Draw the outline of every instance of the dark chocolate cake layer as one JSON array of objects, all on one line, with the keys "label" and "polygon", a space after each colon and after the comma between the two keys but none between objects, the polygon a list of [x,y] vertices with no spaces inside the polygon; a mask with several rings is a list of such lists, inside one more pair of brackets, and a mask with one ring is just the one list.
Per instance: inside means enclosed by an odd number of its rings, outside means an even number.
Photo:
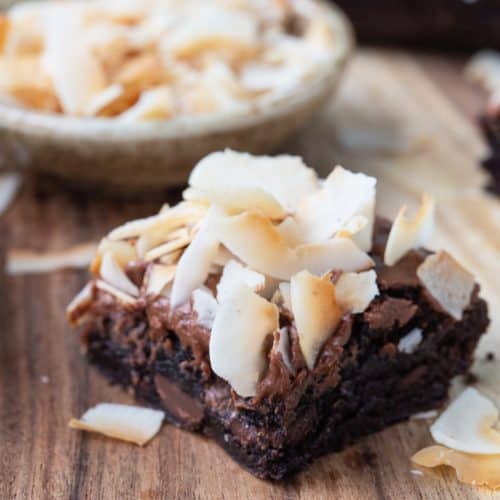
[{"label": "dark chocolate cake layer", "polygon": [[[461,320],[456,320],[440,309],[418,281],[416,270],[428,253],[422,250],[410,252],[393,267],[384,267],[381,257],[389,226],[379,223],[376,231],[373,257],[376,263],[380,293],[364,313],[345,315],[336,331],[324,345],[312,370],[307,369],[298,344],[297,332],[284,314],[280,321],[290,329],[292,375],[277,350],[270,348],[268,356],[269,366],[255,396],[249,399],[238,396],[227,383],[212,372],[208,359],[209,332],[196,322],[196,315],[187,304],[169,316],[168,299],[162,297],[143,299],[134,304],[125,305],[96,287],[81,335],[90,359],[113,381],[133,390],[138,399],[165,410],[171,422],[189,430],[201,432],[211,437],[242,465],[258,477],[280,479],[301,469],[315,458],[329,452],[339,450],[362,436],[382,429],[415,413],[439,407],[446,399],[450,380],[454,375],[466,372],[472,361],[473,350],[488,324],[486,303],[478,297],[477,285]],[[421,337],[417,342],[404,342],[411,335]],[[136,269],[129,269],[129,275],[141,272]]]},{"label": "dark chocolate cake layer", "polygon": [[351,19],[361,41],[395,44],[408,44],[433,48],[471,49],[476,48],[500,48],[500,34],[497,23],[500,16],[500,3],[494,0],[471,1],[459,0],[440,0],[421,2],[414,1],[378,0],[334,0]]}]

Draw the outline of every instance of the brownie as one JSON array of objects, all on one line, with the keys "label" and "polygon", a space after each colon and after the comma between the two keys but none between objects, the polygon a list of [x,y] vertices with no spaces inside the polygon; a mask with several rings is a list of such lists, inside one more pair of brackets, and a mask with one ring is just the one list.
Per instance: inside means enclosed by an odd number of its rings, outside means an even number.
[{"label": "brownie", "polygon": [[[80,325],[81,338],[90,361],[111,381],[131,390],[139,401],[164,410],[167,418],[174,425],[209,436],[240,464],[257,477],[278,480],[297,472],[319,456],[342,449],[363,436],[409,418],[412,414],[438,408],[445,402],[452,377],[466,373],[471,364],[475,347],[488,324],[487,306],[479,296],[479,285],[475,286],[460,320],[445,312],[428,293],[417,275],[417,269],[430,253],[423,249],[412,249],[393,266],[385,266],[383,256],[390,225],[386,220],[377,219],[370,255],[375,263],[379,293],[362,313],[344,314],[334,332],[323,345],[312,370],[306,367],[294,322],[286,310],[280,309],[280,327],[288,328],[290,343],[290,360],[293,370],[288,369],[278,351],[267,346],[268,365],[253,397],[240,397],[229,383],[215,374],[210,365],[209,352],[210,331],[200,323],[190,301],[171,311],[168,297],[141,295],[134,303],[126,304],[91,281],[90,300],[70,313],[71,321]],[[138,285],[151,264],[140,262],[127,266],[127,275]],[[421,337],[418,342],[406,346],[404,340],[416,330]],[[280,341],[276,333],[272,343]]]},{"label": "brownie", "polygon": [[392,0],[334,0],[351,19],[361,41],[389,44],[404,44],[434,48],[466,49],[495,48],[500,47],[500,33],[497,27],[497,21],[500,15],[500,2],[493,0],[472,1],[452,0],[418,1],[410,0],[400,1]]},{"label": "brownie", "polygon": [[480,119],[480,124],[485,137],[490,147],[490,152],[482,161],[482,165],[490,175],[490,180],[487,186],[488,190],[500,196],[500,110],[495,108],[487,111]]}]

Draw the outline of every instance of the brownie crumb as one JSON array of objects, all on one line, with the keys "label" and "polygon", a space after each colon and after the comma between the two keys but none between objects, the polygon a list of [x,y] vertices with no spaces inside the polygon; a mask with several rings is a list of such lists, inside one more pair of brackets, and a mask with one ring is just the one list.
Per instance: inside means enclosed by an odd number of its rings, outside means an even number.
[{"label": "brownie crumb", "polygon": [[478,383],[479,379],[479,377],[475,374],[472,372],[468,372],[468,373],[464,375],[464,383],[467,385],[474,385]]},{"label": "brownie crumb", "polygon": [[495,354],[492,352],[487,352],[485,356],[485,360],[488,362],[493,362],[495,359]]}]

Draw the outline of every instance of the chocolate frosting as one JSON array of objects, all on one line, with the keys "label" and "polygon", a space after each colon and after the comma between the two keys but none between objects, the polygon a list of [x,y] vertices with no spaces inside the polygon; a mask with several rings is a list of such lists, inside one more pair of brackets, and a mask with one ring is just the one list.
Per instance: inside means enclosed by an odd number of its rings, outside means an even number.
[{"label": "chocolate frosting", "polygon": [[[220,408],[228,404],[228,413],[236,408],[250,409],[267,404],[273,400],[281,400],[286,393],[286,404],[291,407],[298,404],[305,391],[312,390],[317,394],[333,389],[339,382],[342,361],[356,358],[356,352],[344,349],[352,334],[354,322],[361,322],[365,325],[355,329],[359,334],[367,329],[374,332],[388,331],[396,327],[402,328],[409,324],[417,313],[418,307],[410,297],[397,295],[408,288],[422,290],[416,271],[428,253],[423,250],[411,250],[395,265],[390,267],[383,265],[383,254],[390,224],[379,219],[376,224],[372,255],[376,263],[379,288],[386,293],[374,300],[364,313],[346,316],[321,349],[314,369],[308,370],[300,348],[298,335],[290,314],[281,307],[280,314],[280,326],[288,328],[291,371],[286,365],[278,349],[279,331],[274,334],[273,342],[268,354],[268,367],[258,386],[257,394],[252,398],[241,398],[231,390],[228,384],[214,375],[210,366],[208,352],[210,331],[198,323],[196,314],[190,301],[171,312],[168,297],[162,296],[141,298],[133,305],[117,304],[115,297],[94,287],[90,315],[86,309],[78,312],[95,321],[105,321],[106,317],[113,316],[113,330],[110,334],[123,343],[123,332],[127,332],[127,341],[140,346],[146,334],[154,348],[170,350],[176,338],[182,345],[190,350],[192,358],[180,362],[180,369],[199,373],[206,386],[203,398],[208,406]],[[171,411],[181,413],[195,425],[202,416],[180,389],[176,389],[161,376],[155,379],[158,392],[166,407],[170,408],[167,400],[177,402]],[[135,283],[144,273],[146,268],[133,263],[127,269],[127,274]],[[391,356],[396,354],[396,347],[392,344],[383,347],[379,354]],[[418,292],[419,300],[426,300],[428,306],[434,308],[433,304],[425,299],[425,294]],[[210,284],[214,289],[219,276],[214,276]],[[149,363],[156,353],[149,349]],[[144,350],[138,349],[136,356],[144,356]]]}]

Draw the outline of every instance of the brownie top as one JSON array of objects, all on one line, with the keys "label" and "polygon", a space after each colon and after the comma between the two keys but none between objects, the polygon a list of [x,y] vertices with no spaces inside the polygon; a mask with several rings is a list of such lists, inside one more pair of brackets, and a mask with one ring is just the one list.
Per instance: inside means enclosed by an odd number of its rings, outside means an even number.
[{"label": "brownie top", "polygon": [[174,207],[163,207],[158,215],[128,223],[112,231],[101,243],[91,269],[96,276],[68,307],[69,320],[78,325],[90,316],[146,314],[151,338],[161,338],[168,331],[173,332],[183,345],[190,348],[196,367],[207,381],[213,373],[227,382],[242,404],[258,404],[262,399],[289,392],[291,386],[306,378],[331,387],[338,377],[340,357],[356,322],[361,321],[372,330],[389,332],[394,328],[410,328],[417,311],[415,296],[424,297],[427,308],[458,322],[473,298],[475,280],[446,252],[431,253],[422,249],[431,235],[435,202],[425,195],[415,218],[409,218],[404,207],[392,224],[375,216],[375,178],[338,167],[323,181],[296,156],[258,157],[228,151],[207,156],[194,169],[182,202]]}]

